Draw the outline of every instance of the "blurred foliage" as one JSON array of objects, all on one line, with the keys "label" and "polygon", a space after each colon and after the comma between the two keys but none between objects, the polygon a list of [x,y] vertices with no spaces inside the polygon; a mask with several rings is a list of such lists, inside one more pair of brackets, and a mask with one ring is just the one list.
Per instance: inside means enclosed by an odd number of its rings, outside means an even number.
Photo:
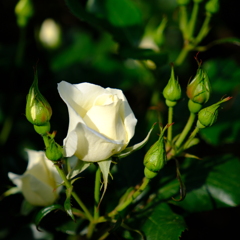
[{"label": "blurred foliage", "polygon": [[[25,148],[42,150],[44,145],[24,116],[26,96],[33,80],[33,66],[37,65],[39,74],[39,88],[53,108],[52,129],[57,130],[56,139],[60,144],[66,135],[68,126],[68,115],[66,106],[59,97],[56,86],[62,79],[71,83],[90,82],[104,87],[119,88],[123,90],[138,121],[135,135],[131,143],[140,142],[146,135],[153,123],[158,121],[157,112],[152,107],[157,107],[161,124],[167,124],[167,110],[162,97],[162,91],[170,76],[170,63],[175,61],[182,48],[183,40],[178,25],[178,8],[176,0],[167,1],[161,0],[124,0],[118,1],[110,0],[56,1],[36,0],[32,1],[33,12],[27,16],[27,23],[18,27],[15,12],[16,0],[0,2],[0,60],[1,78],[0,101],[0,195],[13,186],[7,176],[8,171],[21,174],[25,171],[27,165]],[[120,227],[106,239],[141,239],[141,235],[134,230],[141,230],[148,239],[164,239],[175,240],[181,236],[181,240],[200,239],[233,239],[238,233],[238,227],[231,219],[238,218],[240,201],[240,165],[239,161],[240,131],[240,67],[239,31],[238,0],[220,0],[220,11],[212,17],[210,33],[199,45],[207,46],[217,40],[228,38],[235,39],[205,48],[199,48],[199,57],[203,62],[203,68],[207,71],[213,90],[209,105],[218,101],[225,95],[232,96],[232,100],[225,104],[219,115],[217,123],[211,127],[200,131],[201,143],[189,150],[191,154],[199,156],[202,160],[180,158],[181,173],[187,188],[187,198],[181,202],[174,202],[171,197],[178,198],[179,189],[174,162],[170,161],[151,184],[141,202],[137,202],[132,207],[131,219],[127,220],[125,228]],[[85,222],[79,219],[75,223],[62,212],[50,212],[39,225],[46,231],[38,232],[33,224],[34,217],[40,209],[27,205],[20,193],[4,198],[0,197],[0,239],[77,239],[76,234],[86,227]],[[113,179],[110,183],[101,207],[101,214],[112,210],[126,189],[139,183],[143,176],[143,157],[147,150],[157,138],[158,129],[156,127],[150,141],[145,148],[122,160],[112,168]],[[60,40],[57,47],[50,48],[41,43],[39,36],[41,25],[48,18],[53,19],[61,29]],[[182,64],[174,69],[183,90],[198,68],[194,58],[196,50],[188,54]],[[82,173],[82,177],[74,187],[81,193],[82,200],[92,206],[93,202],[94,170],[90,168]],[[187,99],[185,94],[174,112],[173,134],[179,134],[188,118]],[[205,16],[202,7],[196,25],[198,29]],[[158,46],[154,41],[156,30],[163,21],[161,33],[157,38]],[[102,228],[112,228],[103,224]],[[63,204],[61,197],[58,204]]]}]

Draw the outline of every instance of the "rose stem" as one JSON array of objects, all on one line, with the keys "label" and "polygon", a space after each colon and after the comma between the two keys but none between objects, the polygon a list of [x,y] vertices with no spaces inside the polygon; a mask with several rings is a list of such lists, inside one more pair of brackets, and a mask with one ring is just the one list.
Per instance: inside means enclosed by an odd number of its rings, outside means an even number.
[{"label": "rose stem", "polygon": [[167,139],[170,144],[172,140],[172,129],[173,113],[173,107],[169,107],[168,110],[168,124],[169,126],[167,130],[168,130],[167,133]]},{"label": "rose stem", "polygon": [[[93,221],[93,218],[91,214],[81,200],[77,194],[76,194],[73,190],[71,194],[76,201],[83,210],[85,214],[89,221]],[[65,174],[63,170],[56,164],[54,164],[59,174],[63,180],[65,184],[66,188],[71,188],[73,187],[69,180],[67,179]]]},{"label": "rose stem", "polygon": [[89,226],[88,228],[87,237],[89,239],[91,238],[97,221],[99,217],[99,210],[98,205],[100,198],[100,188],[101,172],[99,167],[98,166],[95,177],[95,181],[94,198],[95,202],[94,203],[94,221],[95,222],[91,221]]},{"label": "rose stem", "polygon": [[144,176],[142,184],[133,195],[126,200],[123,204],[117,206],[113,211],[108,214],[108,217],[111,217],[115,215],[119,212],[120,212],[130,205],[133,201],[134,200],[144,191],[150,181],[150,179],[149,179],[145,177]]}]

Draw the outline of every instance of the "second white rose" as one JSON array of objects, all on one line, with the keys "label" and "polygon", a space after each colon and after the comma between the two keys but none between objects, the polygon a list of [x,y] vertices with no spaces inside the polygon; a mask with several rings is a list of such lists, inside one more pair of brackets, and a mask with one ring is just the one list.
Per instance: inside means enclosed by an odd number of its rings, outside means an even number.
[{"label": "second white rose", "polygon": [[121,90],[108,88],[105,89],[97,85],[86,83],[82,83],[73,85],[64,81],[58,84],[58,90],[61,97],[67,105],[69,114],[69,126],[67,136],[64,140],[64,144],[65,156],[68,157],[75,155],[81,160],[89,162],[95,162],[107,159],[113,155],[118,153],[125,149],[134,134],[135,128],[137,121],[124,95]]}]

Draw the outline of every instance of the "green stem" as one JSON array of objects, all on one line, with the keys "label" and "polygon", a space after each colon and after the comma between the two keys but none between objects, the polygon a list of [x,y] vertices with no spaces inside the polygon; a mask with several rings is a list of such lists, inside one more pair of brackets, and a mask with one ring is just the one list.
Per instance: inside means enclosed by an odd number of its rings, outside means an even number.
[{"label": "green stem", "polygon": [[88,239],[90,239],[91,238],[95,228],[96,223],[99,217],[99,210],[98,206],[100,198],[100,188],[101,172],[99,166],[96,172],[95,178],[94,201],[95,199],[94,208],[94,221],[91,221],[88,227],[87,238]]},{"label": "green stem", "polygon": [[46,135],[44,135],[43,137],[42,135],[44,143],[46,148],[49,147],[49,137]]},{"label": "green stem", "polygon": [[194,2],[194,4],[191,16],[188,27],[188,38],[190,41],[193,36],[196,23],[198,13],[199,9],[199,4],[198,2]]},{"label": "green stem", "polygon": [[189,42],[187,46],[186,44],[182,49],[180,53],[174,63],[177,67],[178,66],[181,65],[184,61],[187,55],[193,48],[190,44],[189,46]]},{"label": "green stem", "polygon": [[187,10],[186,6],[180,6],[180,17],[179,26],[182,32],[184,39],[188,38],[187,37],[187,22],[188,18],[187,14]]},{"label": "green stem", "polygon": [[143,177],[143,181],[142,184],[133,195],[128,198],[127,199],[125,202],[120,205],[117,206],[113,211],[108,214],[108,217],[112,217],[116,215],[117,213],[122,211],[132,203],[145,189],[150,181],[150,179],[149,179],[145,177],[144,179]]},{"label": "green stem", "polygon": [[94,197],[95,202],[94,209],[94,218],[95,220],[99,218],[99,211],[98,206],[100,198],[100,189],[101,173],[99,166],[96,172],[95,181]]},{"label": "green stem", "polygon": [[194,122],[196,115],[196,114],[191,112],[187,123],[184,128],[182,132],[177,140],[175,144],[176,148],[176,149],[180,148],[181,145],[185,139],[191,128]]},{"label": "green stem", "polygon": [[191,134],[186,142],[183,147],[183,149],[187,149],[189,144],[199,131],[199,127],[198,129],[197,125]]},{"label": "green stem", "polygon": [[208,34],[210,27],[209,29],[209,25],[211,18],[212,15],[209,13],[207,13],[203,24],[197,36],[194,41],[195,46],[196,45],[200,42],[201,42],[204,37]]},{"label": "green stem", "polygon": [[[73,191],[71,192],[73,193],[71,193],[73,197],[82,209],[84,212],[89,221],[93,221],[93,218],[91,214],[81,200],[77,194]],[[67,188],[71,188],[73,187],[71,183],[67,178],[63,170],[56,164],[54,164],[60,176],[64,182],[66,187]]]},{"label": "green stem", "polygon": [[169,124],[167,135],[167,139],[170,144],[172,140],[172,124],[171,126],[173,119],[173,107],[169,107],[168,112],[168,126]]}]

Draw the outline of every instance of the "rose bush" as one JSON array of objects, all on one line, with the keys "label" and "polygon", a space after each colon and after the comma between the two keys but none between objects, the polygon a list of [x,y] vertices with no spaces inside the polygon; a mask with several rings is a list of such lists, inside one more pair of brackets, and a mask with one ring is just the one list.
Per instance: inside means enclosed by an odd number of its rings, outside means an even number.
[{"label": "rose bush", "polygon": [[59,190],[61,189],[56,186],[62,182],[62,181],[55,168],[52,162],[45,157],[45,153],[43,151],[39,151],[27,150],[29,160],[28,165],[26,171],[23,175],[19,175],[9,172],[8,175],[12,181],[21,191],[27,201],[33,205],[38,206],[47,206],[53,204],[58,197]]},{"label": "rose bush", "polygon": [[61,97],[67,105],[69,114],[69,126],[67,136],[64,140],[64,146],[65,156],[68,157],[75,155],[80,159],[87,162],[95,162],[107,159],[113,155],[118,153],[125,149],[134,134],[135,128],[137,121],[124,95],[121,90],[108,88],[105,89],[97,85],[86,83],[82,83],[73,85],[64,81],[58,84],[58,90]]}]

